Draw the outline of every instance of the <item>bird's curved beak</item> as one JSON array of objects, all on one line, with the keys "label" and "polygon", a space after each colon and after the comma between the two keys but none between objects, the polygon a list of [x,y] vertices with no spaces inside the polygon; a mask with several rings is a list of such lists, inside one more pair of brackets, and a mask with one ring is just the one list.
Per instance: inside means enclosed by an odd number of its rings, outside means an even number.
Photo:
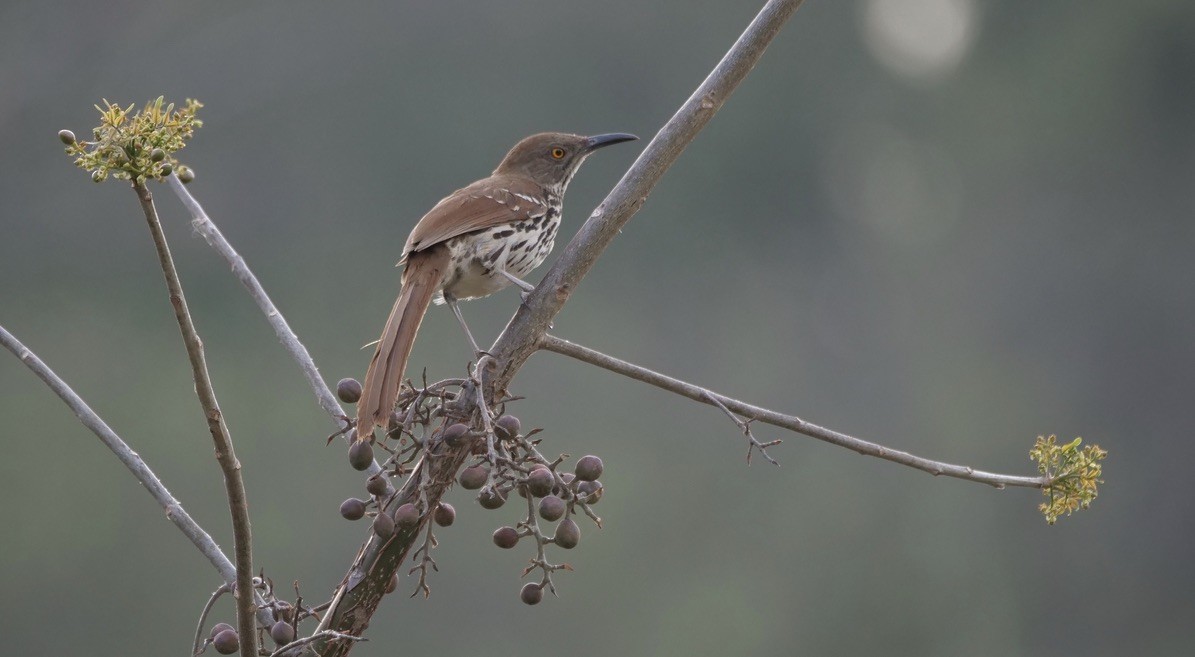
[{"label": "bird's curved beak", "polygon": [[595,135],[586,138],[584,148],[585,152],[588,153],[603,147],[628,141],[637,140],[637,136],[626,133],[609,133],[607,134]]}]

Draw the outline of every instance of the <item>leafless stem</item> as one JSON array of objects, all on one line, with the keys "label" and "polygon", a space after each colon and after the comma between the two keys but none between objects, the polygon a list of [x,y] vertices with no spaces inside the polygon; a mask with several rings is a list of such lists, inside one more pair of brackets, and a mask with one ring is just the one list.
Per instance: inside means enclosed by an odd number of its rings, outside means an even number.
[{"label": "leafless stem", "polygon": [[[15,355],[62,400],[87,429],[91,430],[144,487],[165,511],[167,517],[208,560],[228,586],[236,582],[236,568],[211,537],[188,513],[139,455],[131,448],[50,368],[35,354],[0,325],[0,343]],[[267,611],[260,610],[257,617],[264,624],[272,620]]]},{"label": "leafless stem", "polygon": [[214,591],[207,602],[202,609],[197,625],[193,643],[192,656],[198,655],[200,650],[200,644],[203,637],[203,632],[207,618],[211,610],[215,603],[222,595],[231,591],[231,587],[228,583],[224,583]]},{"label": "leafless stem", "polygon": [[808,422],[796,416],[787,415],[730,398],[706,389],[550,335],[546,333],[539,343],[542,349],[570,357],[663,389],[699,402],[719,407],[728,414],[734,412],[757,421],[788,429],[866,455],[888,460],[936,475],[941,475],[988,484],[999,489],[1009,486],[1043,488],[1052,483],[1048,477],[1027,477],[984,472],[970,467],[935,461],[873,443]]},{"label": "leafless stem", "polygon": [[236,567],[236,584],[234,590],[238,614],[238,630],[242,657],[256,657],[258,648],[255,619],[256,607],[253,585],[251,531],[246,493],[230,435],[219,407],[207,368],[202,343],[193,323],[176,269],[149,190],[143,183],[134,183],[133,187],[138,196],[150,230],[169,291],[169,295],[188,355],[193,374],[196,391],[214,443],[217,461],[224,475],[234,534],[234,556]]},{"label": "leafless stem", "polygon": [[[190,193],[175,174],[168,176],[167,182],[191,215],[193,227],[205,240],[229,265],[233,273],[246,289],[255,303],[263,313],[283,346],[299,366],[313,391],[319,404],[341,427],[341,435],[348,441],[348,430],[351,426],[348,417],[323,379],[312,357],[264,289],[243,258],[227,240],[194,197]],[[375,461],[368,470],[368,474],[376,474],[382,469]]]}]

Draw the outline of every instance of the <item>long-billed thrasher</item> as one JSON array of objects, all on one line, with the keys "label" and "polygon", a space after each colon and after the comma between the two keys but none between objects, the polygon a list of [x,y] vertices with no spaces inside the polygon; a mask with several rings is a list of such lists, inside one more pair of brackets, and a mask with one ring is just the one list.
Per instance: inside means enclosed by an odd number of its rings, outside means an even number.
[{"label": "long-billed thrasher", "polygon": [[479,350],[462,317],[456,301],[487,296],[514,283],[528,291],[535,288],[521,279],[542,262],[553,248],[561,217],[563,197],[569,182],[587,156],[600,147],[637,139],[633,134],[615,133],[587,137],[561,133],[541,133],[523,139],[510,150],[491,176],[468,185],[440,201],[418,222],[404,245],[399,265],[406,265],[401,278],[401,290],[386,323],[367,372],[358,404],[357,436],[361,440],[368,439],[376,425],[386,428],[398,396],[401,382],[418,328],[431,302],[448,303],[464,329],[475,351]]}]

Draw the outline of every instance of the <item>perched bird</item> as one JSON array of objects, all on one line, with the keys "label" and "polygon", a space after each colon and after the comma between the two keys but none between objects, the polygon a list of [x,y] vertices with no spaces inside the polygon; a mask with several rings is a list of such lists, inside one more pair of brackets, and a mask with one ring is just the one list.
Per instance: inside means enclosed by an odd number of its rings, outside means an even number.
[{"label": "perched bird", "polygon": [[563,199],[567,186],[585,159],[594,151],[605,146],[637,139],[634,135],[619,133],[585,136],[560,133],[541,133],[523,139],[508,152],[491,176],[468,185],[440,201],[418,222],[404,245],[399,265],[406,265],[401,278],[401,290],[386,323],[362,385],[362,394],[358,404],[357,438],[368,439],[375,426],[387,427],[417,332],[430,302],[447,303],[458,319],[475,351],[479,351],[458,307],[456,301],[487,296],[514,283],[527,291],[535,288],[520,279],[542,263],[552,249],[560,223]]}]

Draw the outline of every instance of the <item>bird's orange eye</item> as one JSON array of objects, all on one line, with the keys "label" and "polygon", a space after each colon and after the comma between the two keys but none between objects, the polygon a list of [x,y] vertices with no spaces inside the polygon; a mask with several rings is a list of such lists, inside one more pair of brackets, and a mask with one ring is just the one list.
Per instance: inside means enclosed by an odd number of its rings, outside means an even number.
[{"label": "bird's orange eye", "polygon": [[555,159],[562,159],[566,154],[564,149],[558,147],[551,149],[551,156]]}]

